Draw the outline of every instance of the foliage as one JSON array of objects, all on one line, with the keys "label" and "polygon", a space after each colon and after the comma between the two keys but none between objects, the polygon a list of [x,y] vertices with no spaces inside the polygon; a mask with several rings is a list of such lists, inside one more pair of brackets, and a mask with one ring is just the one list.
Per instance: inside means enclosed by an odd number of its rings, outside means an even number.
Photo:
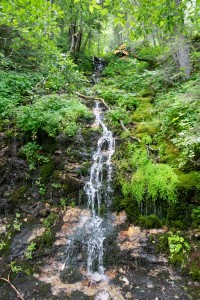
[{"label": "foliage", "polygon": [[36,84],[39,80],[41,75],[38,73],[28,72],[24,72],[20,73],[15,71],[6,71],[0,70],[1,81],[0,84],[0,100],[1,104],[0,109],[0,116],[4,118],[8,117],[12,117],[16,115],[16,108],[21,104],[24,102],[24,97],[29,95],[29,97],[32,93],[31,91]]},{"label": "foliage", "polygon": [[129,122],[129,118],[128,117],[125,109],[121,108],[117,108],[112,110],[111,110],[107,112],[107,118],[111,121],[114,126],[116,126],[120,124],[120,121],[123,121],[124,124],[127,124]]},{"label": "foliage", "polygon": [[164,131],[167,135],[167,136],[180,151],[180,156],[178,159],[178,168],[188,168],[190,164],[198,170],[199,145],[200,139],[199,140],[198,120],[199,110],[197,105],[199,97],[199,79],[196,80],[192,80],[187,83],[185,83],[180,86],[178,91],[172,91],[158,98],[159,102],[157,105],[157,108],[162,119],[162,135]]},{"label": "foliage", "polygon": [[193,222],[192,224],[194,228],[198,228],[196,227],[200,226],[200,206],[198,206],[192,210],[192,214],[191,214]]},{"label": "foliage", "polygon": [[30,170],[34,170],[36,168],[36,164],[39,162],[47,162],[49,161],[48,158],[41,154],[42,148],[43,147],[39,146],[36,142],[29,142],[23,146],[20,151],[21,153],[21,154],[25,155],[26,158],[28,162]]},{"label": "foliage", "polygon": [[50,95],[52,96],[47,96],[36,98],[31,105],[27,105],[22,107],[18,110],[17,121],[19,128],[26,132],[31,132],[34,137],[39,130],[43,130],[50,136],[55,137],[59,132],[63,131],[69,136],[74,136],[78,129],[79,120],[82,118],[90,118],[91,114],[87,108],[79,100],[75,99],[70,99],[64,95],[60,96],[56,95]]},{"label": "foliage", "polygon": [[12,273],[13,272],[14,273],[18,273],[22,271],[22,270],[21,266],[16,265],[16,262],[14,261],[12,261],[10,265]]},{"label": "foliage", "polygon": [[171,263],[176,264],[182,263],[181,264],[181,266],[184,267],[188,261],[188,259],[189,253],[191,248],[188,242],[181,236],[177,234],[172,234],[172,235],[168,237],[169,253],[170,253],[169,258]]},{"label": "foliage", "polygon": [[55,222],[58,216],[57,215],[55,212],[51,212],[53,213],[50,213],[48,217],[46,217],[43,221],[44,226],[47,228],[49,228],[54,225]]},{"label": "foliage", "polygon": [[20,231],[21,229],[22,224],[19,219],[20,219],[20,214],[18,213],[16,213],[16,216],[13,222],[12,226],[15,232],[16,231]]},{"label": "foliage", "polygon": [[154,228],[160,228],[162,224],[160,219],[156,215],[152,214],[151,215],[145,216],[139,216],[138,221],[138,225],[147,229]]},{"label": "foliage", "polygon": [[146,198],[151,199],[151,201],[156,201],[157,199],[161,199],[166,201],[170,203],[171,202],[176,202],[177,197],[176,194],[176,189],[178,182],[177,176],[169,165],[163,164],[156,164],[149,160],[146,151],[136,150],[132,158],[131,163],[133,168],[136,168],[136,170],[133,174],[130,182],[124,181],[122,185],[122,190],[124,195],[127,196],[129,193],[139,202]]},{"label": "foliage", "polygon": [[[62,12],[58,6],[48,1],[43,0],[39,1],[35,0],[31,1],[26,0],[22,1],[13,0],[15,1],[10,2],[3,0],[1,2],[1,24],[5,25],[13,28],[11,29],[17,33],[13,37],[13,49],[18,50],[23,44],[36,49],[42,49],[45,53],[55,50],[55,45],[53,41],[59,32],[59,27],[57,26],[57,22],[58,18],[62,16]],[[42,56],[42,51],[40,53]],[[31,56],[30,59],[31,62]]]},{"label": "foliage", "polygon": [[65,211],[67,206],[68,201],[69,200],[65,198],[61,198],[60,200],[60,204],[63,208]]},{"label": "foliage", "polygon": [[31,242],[28,246],[25,252],[24,253],[25,258],[28,259],[32,259],[33,253],[35,251],[36,247],[36,243],[35,242]]}]

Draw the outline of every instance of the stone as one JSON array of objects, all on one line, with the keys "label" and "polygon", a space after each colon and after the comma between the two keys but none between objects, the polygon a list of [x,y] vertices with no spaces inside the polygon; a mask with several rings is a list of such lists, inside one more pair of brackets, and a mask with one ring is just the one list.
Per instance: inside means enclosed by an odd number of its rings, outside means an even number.
[{"label": "stone", "polygon": [[120,277],[121,281],[125,282],[124,283],[124,285],[129,285],[129,280],[124,276],[125,277]]},{"label": "stone", "polygon": [[95,296],[94,300],[111,300],[109,293],[106,291],[101,291]]},{"label": "stone", "polygon": [[131,292],[127,292],[125,296],[127,300],[128,299],[133,299],[132,293]]}]

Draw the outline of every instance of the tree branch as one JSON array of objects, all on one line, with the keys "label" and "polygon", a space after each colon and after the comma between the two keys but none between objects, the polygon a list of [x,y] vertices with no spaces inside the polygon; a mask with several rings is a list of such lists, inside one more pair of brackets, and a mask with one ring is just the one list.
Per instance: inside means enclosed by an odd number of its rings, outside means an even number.
[{"label": "tree branch", "polygon": [[25,300],[21,295],[19,292],[11,282],[10,279],[10,277],[9,274],[7,279],[5,278],[0,278],[0,280],[4,281],[8,283],[9,283],[9,284],[12,288],[13,289],[14,289],[17,294],[18,298],[22,300]]},{"label": "tree branch", "polygon": [[[106,104],[104,99],[103,98],[99,98],[92,96],[87,96],[82,94],[78,92],[75,93],[80,97],[84,99],[95,100],[101,101],[105,106],[108,110],[111,110],[109,106]],[[147,151],[155,152],[159,151],[157,149],[153,149],[153,148],[146,144],[145,145],[147,149]],[[124,131],[129,132],[129,131],[125,126],[122,120],[120,120],[120,124],[122,128]],[[137,137],[133,136],[129,137],[133,140],[137,141],[138,143],[142,143],[142,140]]]},{"label": "tree branch", "polygon": [[100,98],[92,96],[87,96],[82,94],[78,92],[76,92],[77,95],[82,98],[90,100],[96,100],[101,101],[108,110],[110,110],[110,107],[106,104],[104,99],[102,98]]}]

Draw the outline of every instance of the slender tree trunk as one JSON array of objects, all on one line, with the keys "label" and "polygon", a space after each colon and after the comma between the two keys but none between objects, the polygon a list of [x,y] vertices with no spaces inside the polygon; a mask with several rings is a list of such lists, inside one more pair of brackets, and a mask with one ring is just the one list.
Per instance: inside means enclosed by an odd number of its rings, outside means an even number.
[{"label": "slender tree trunk", "polygon": [[[184,18],[175,28],[176,37],[175,48],[175,53],[174,57],[175,59],[178,63],[180,70],[183,71],[183,76],[186,80],[187,79],[190,77],[191,72],[191,68],[190,55],[189,56],[190,51],[189,46],[183,33],[184,23]],[[177,10],[180,5],[182,0],[175,0],[175,1],[177,8]]]}]

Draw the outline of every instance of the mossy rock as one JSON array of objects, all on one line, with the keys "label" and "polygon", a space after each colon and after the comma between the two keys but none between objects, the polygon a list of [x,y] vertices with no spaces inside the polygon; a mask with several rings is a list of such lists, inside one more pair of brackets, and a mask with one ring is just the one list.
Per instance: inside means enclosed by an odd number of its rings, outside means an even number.
[{"label": "mossy rock", "polygon": [[163,155],[160,156],[160,162],[163,163],[170,163],[170,162],[174,164],[175,162],[177,165],[178,161],[178,160],[181,154],[180,150],[174,145],[169,143],[170,144],[163,144],[165,149],[164,150],[165,154],[164,152]]},{"label": "mossy rock", "polygon": [[83,274],[78,271],[77,268],[71,267],[69,267],[65,269],[60,273],[60,278],[62,282],[71,284],[74,283],[78,282],[83,280]]},{"label": "mossy rock", "polygon": [[184,228],[184,229],[188,227],[191,223],[192,219],[191,218],[191,208],[187,202],[180,199],[177,203],[169,205],[168,209],[167,210],[167,216],[166,223],[171,227],[180,228],[180,229]]},{"label": "mossy rock", "polygon": [[152,88],[147,88],[149,87],[145,88],[144,89],[140,91],[140,95],[143,97],[149,97],[147,98],[151,97],[154,97],[156,95],[156,91]]},{"label": "mossy rock", "polygon": [[25,199],[25,194],[27,190],[27,187],[26,186],[23,186],[19,187],[20,188],[14,190],[10,195],[9,198],[9,202],[15,205],[16,204],[23,202],[26,198]]},{"label": "mossy rock", "polygon": [[148,122],[150,123],[144,122],[140,122],[142,123],[137,124],[136,131],[136,133],[141,133],[146,132],[150,134],[151,135],[153,135],[157,133],[158,128],[158,124],[151,122],[153,123]]},{"label": "mossy rock", "polygon": [[66,296],[66,300],[94,300],[94,296],[90,296],[86,295],[82,292],[80,291],[73,291],[70,296]]},{"label": "mossy rock", "polygon": [[130,117],[130,121],[134,122],[138,122],[146,120],[148,120],[152,117],[153,111],[153,107],[151,103],[147,102],[148,103],[143,103],[139,105],[138,109],[136,109],[136,111],[132,113],[132,115]]},{"label": "mossy rock", "polygon": [[200,281],[200,266],[199,266],[195,264],[193,264],[190,268],[190,272],[189,270],[190,276],[191,276],[193,280],[198,281]]},{"label": "mossy rock", "polygon": [[44,164],[40,169],[40,175],[41,181],[44,181],[45,182],[53,173],[55,169],[55,166],[52,160],[50,160],[50,161]]},{"label": "mossy rock", "polygon": [[195,189],[200,190],[200,172],[197,171],[193,171],[188,173],[184,173],[180,171],[177,172],[177,173],[179,181],[179,185],[181,188],[188,189]]}]

